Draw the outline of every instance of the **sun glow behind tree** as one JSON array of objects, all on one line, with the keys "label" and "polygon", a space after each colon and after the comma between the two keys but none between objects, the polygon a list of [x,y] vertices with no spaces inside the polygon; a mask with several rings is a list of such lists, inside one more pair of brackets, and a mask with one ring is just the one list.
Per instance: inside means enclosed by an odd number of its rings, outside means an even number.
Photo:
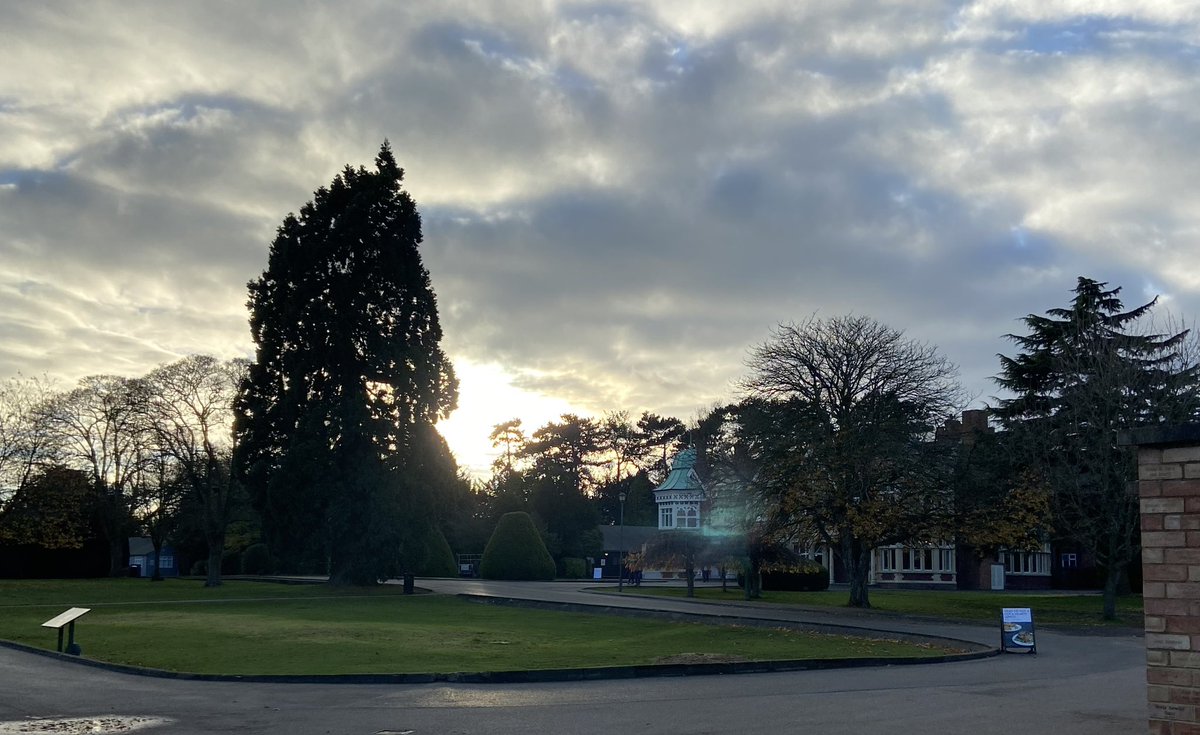
[{"label": "sun glow behind tree", "polygon": [[488,436],[495,425],[513,418],[521,418],[524,426],[531,429],[541,426],[567,413],[589,414],[565,400],[516,386],[517,376],[495,363],[475,363],[459,358],[454,362],[459,380],[459,405],[451,417],[438,423],[438,429],[452,449],[462,469],[477,477],[486,476],[491,470],[491,464],[500,452],[492,446]]}]

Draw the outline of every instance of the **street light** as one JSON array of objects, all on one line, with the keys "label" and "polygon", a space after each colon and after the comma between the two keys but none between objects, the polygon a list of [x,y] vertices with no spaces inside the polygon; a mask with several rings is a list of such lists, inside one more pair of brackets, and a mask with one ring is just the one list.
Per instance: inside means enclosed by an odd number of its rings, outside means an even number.
[{"label": "street light", "polygon": [[623,518],[624,506],[627,496],[626,492],[620,492],[618,495],[620,506],[620,521],[618,558],[619,568],[619,578],[618,591],[623,592],[624,567],[623,558],[624,553],[623,534]]}]

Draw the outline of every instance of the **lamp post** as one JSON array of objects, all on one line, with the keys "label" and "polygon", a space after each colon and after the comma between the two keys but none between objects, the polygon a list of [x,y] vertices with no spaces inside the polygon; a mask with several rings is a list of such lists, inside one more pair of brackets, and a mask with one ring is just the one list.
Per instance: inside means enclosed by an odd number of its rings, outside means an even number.
[{"label": "lamp post", "polygon": [[619,520],[620,529],[619,532],[619,548],[618,553],[619,575],[618,591],[623,592],[624,568],[623,558],[624,554],[623,533],[623,517],[624,505],[627,495],[625,492],[620,492],[618,496],[620,505]]}]

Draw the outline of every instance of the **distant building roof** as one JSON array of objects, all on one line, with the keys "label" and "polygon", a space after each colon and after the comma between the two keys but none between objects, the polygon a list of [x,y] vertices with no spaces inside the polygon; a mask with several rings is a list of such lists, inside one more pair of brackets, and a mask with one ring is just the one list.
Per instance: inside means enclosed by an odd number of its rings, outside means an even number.
[{"label": "distant building roof", "polygon": [[147,537],[131,537],[128,539],[129,551],[130,556],[137,556],[153,554],[154,549],[151,539]]},{"label": "distant building roof", "polygon": [[655,489],[655,493],[662,491],[688,491],[703,493],[703,487],[694,469],[697,457],[695,448],[690,447],[680,452],[674,459],[670,472],[665,480]]}]

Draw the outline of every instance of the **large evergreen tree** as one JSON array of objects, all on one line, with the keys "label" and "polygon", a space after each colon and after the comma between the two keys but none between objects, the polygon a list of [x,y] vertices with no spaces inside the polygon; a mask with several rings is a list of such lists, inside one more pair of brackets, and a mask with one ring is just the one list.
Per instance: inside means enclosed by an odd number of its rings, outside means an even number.
[{"label": "large evergreen tree", "polygon": [[328,188],[320,188],[299,213],[285,218],[270,249],[268,267],[261,277],[249,284],[252,336],[258,348],[237,404],[238,469],[250,489],[274,555],[286,569],[329,572],[333,582],[365,584],[405,570],[405,560],[422,556],[416,545],[426,536],[430,502],[416,468],[430,465],[416,453],[438,447],[421,435],[455,406],[457,383],[450,363],[442,351],[436,299],[417,247],[422,239],[420,218],[413,200],[401,187],[403,174],[385,140],[372,170],[347,166]]},{"label": "large evergreen tree", "polygon": [[1117,446],[1117,432],[1140,425],[1187,420],[1196,410],[1197,363],[1189,353],[1187,329],[1160,334],[1138,328],[1158,299],[1126,311],[1119,297],[1120,288],[1107,289],[1107,284],[1080,276],[1069,308],[1049,309],[1044,317],[1033,313],[1023,319],[1029,334],[1008,336],[1022,351],[1014,357],[1001,356],[1001,373],[994,380],[1015,397],[999,401],[997,414],[1013,437],[1013,445],[1023,448],[1022,457],[1029,469],[1042,473],[1052,492],[1056,524],[1062,533],[1088,550],[1106,570],[1104,613],[1109,620],[1115,616],[1115,598],[1121,573],[1137,554],[1139,521],[1137,493],[1130,488],[1136,468],[1132,450]]}]

